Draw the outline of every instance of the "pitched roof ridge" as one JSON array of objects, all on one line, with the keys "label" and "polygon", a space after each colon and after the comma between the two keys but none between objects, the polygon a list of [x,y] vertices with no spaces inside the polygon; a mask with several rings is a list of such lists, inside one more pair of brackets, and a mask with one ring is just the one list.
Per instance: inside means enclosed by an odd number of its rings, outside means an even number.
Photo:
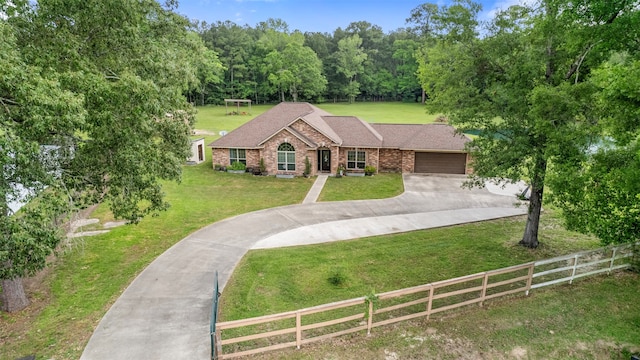
[{"label": "pitched roof ridge", "polygon": [[358,119],[378,140],[382,142],[383,140],[383,139],[382,135],[375,130],[369,123],[357,117],[355,118]]},{"label": "pitched roof ridge", "polygon": [[287,127],[283,129],[288,131],[311,147],[317,146],[316,145],[311,138],[309,138],[305,135],[293,128],[289,126],[287,126]]}]

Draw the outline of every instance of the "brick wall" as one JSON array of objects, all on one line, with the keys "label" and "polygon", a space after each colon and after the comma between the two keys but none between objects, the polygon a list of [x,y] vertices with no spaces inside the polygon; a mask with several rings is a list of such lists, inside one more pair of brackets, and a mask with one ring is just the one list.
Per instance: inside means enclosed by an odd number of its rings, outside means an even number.
[{"label": "brick wall", "polygon": [[380,149],[380,153],[379,166],[378,170],[381,172],[400,172],[402,169],[402,152],[398,149]]},{"label": "brick wall", "polygon": [[403,150],[401,151],[402,157],[402,172],[405,173],[413,173],[414,171],[415,159],[415,151],[409,150]]},{"label": "brick wall", "polygon": [[217,164],[225,166],[228,166],[230,160],[229,155],[229,149],[222,148],[212,148],[212,163],[214,167]]}]

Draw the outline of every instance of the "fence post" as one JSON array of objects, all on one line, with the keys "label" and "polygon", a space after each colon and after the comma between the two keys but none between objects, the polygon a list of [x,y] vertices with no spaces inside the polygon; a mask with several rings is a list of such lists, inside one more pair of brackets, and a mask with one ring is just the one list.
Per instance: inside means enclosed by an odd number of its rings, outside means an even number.
[{"label": "fence post", "polygon": [[301,345],[302,330],[301,329],[301,314],[298,310],[298,312],[296,312],[296,345],[297,349],[300,349]]},{"label": "fence post", "polygon": [[221,334],[221,330],[219,330],[215,333],[216,343],[216,347],[217,349],[216,354],[216,358],[217,360],[218,356],[222,354]]},{"label": "fence post", "polygon": [[370,336],[372,327],[373,309],[373,301],[369,301],[368,317],[367,328],[367,336]]},{"label": "fence post", "polygon": [[429,292],[428,302],[427,307],[427,320],[429,320],[432,308],[432,302],[433,298],[434,288],[435,287],[431,286]]},{"label": "fence post", "polygon": [[611,272],[614,264],[616,253],[617,247],[614,247],[612,253],[610,264],[610,265],[608,273],[610,275]]},{"label": "fence post", "polygon": [[525,296],[528,296],[532,285],[532,281],[534,272],[535,262],[531,262],[529,268]]},{"label": "fence post", "polygon": [[483,280],[483,286],[481,292],[481,300],[479,304],[481,308],[483,305],[483,303],[485,299],[488,282],[489,275],[488,272],[485,272]]},{"label": "fence post", "polygon": [[577,253],[574,257],[574,261],[571,278],[569,282],[569,284],[572,284],[572,282],[574,279],[576,271],[579,254],[578,256]]}]

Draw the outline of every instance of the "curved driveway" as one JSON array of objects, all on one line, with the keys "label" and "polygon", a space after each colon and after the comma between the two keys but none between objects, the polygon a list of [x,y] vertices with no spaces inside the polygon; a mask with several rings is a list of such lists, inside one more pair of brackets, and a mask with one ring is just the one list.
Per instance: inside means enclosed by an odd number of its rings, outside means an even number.
[{"label": "curved driveway", "polygon": [[399,196],[388,199],[300,204],[268,209],[241,215],[212,224],[193,233],[169,249],[149,265],[129,286],[102,319],[84,350],[81,359],[206,359],[210,356],[209,321],[214,274],[217,269],[221,288],[225,285],[235,266],[249,249],[288,246],[347,239],[458,224],[524,214],[527,207],[515,207],[515,197],[495,194],[485,189],[463,189],[459,186],[465,178],[460,176],[443,177],[408,174],[404,176],[405,192]]}]

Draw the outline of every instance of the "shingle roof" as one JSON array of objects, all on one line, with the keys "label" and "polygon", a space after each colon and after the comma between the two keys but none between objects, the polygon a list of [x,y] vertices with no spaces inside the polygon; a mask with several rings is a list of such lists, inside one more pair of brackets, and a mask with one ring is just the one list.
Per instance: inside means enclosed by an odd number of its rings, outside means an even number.
[{"label": "shingle roof", "polygon": [[382,146],[383,140],[382,136],[369,124],[356,117],[350,116],[322,116],[323,120],[338,134],[342,140],[341,146],[350,147],[372,147],[377,148]]},{"label": "shingle roof", "polygon": [[391,148],[411,150],[440,151],[464,151],[466,143],[470,141],[466,136],[457,134],[454,128],[446,124],[370,124],[352,116],[335,116],[308,103],[297,103],[283,102],[208,145],[215,148],[260,148],[265,141],[284,129],[299,137],[311,146],[313,142],[308,138],[291,128],[291,124],[300,119],[329,138],[335,143],[345,147],[356,147]]},{"label": "shingle roof", "polygon": [[471,140],[463,135],[457,134],[452,126],[445,124],[372,124],[372,127],[378,131],[384,139],[382,147],[387,148],[396,148],[410,150],[427,150],[450,151],[464,151],[465,144]]}]

